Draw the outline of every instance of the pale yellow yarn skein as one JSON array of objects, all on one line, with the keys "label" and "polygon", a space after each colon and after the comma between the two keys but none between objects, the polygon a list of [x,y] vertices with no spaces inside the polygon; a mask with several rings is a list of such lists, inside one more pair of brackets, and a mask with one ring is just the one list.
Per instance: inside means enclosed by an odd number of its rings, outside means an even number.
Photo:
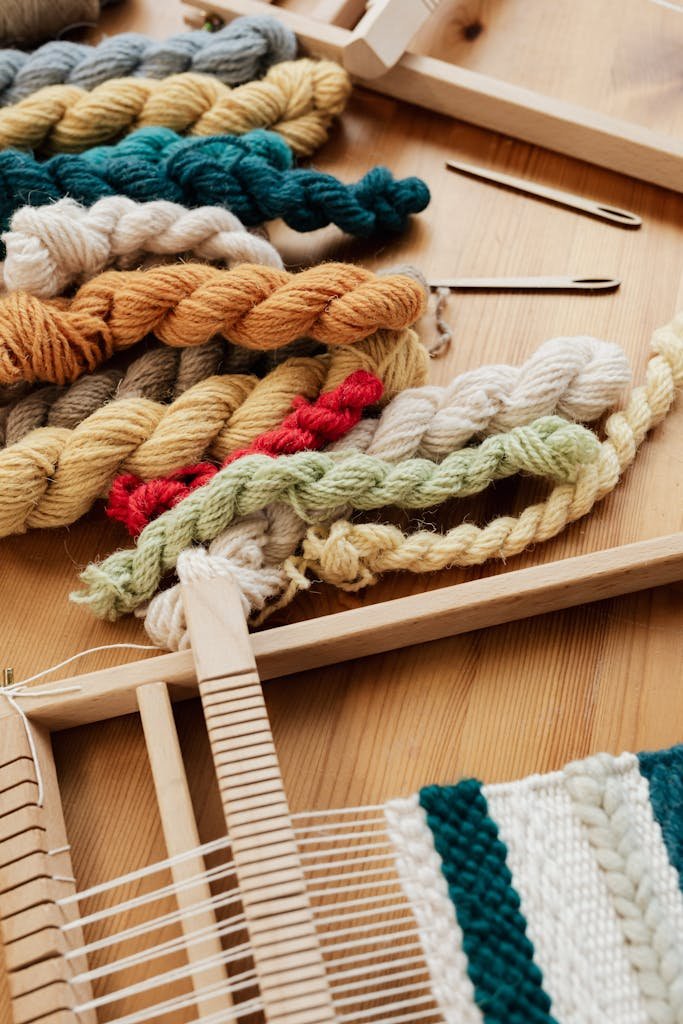
[{"label": "pale yellow yarn skein", "polygon": [[247,376],[210,377],[193,386],[168,406],[142,398],[126,398],[106,404],[74,428],[40,427],[0,452],[0,537],[34,528],[66,526],[87,512],[97,498],[104,496],[117,473],[129,472],[150,480],[208,456],[219,461],[281,422],[298,394],[313,400],[322,389],[333,390],[354,370],[365,369],[379,376],[384,385],[383,401],[388,401],[399,391],[425,382],[428,356],[413,330],[397,332],[383,331],[346,349],[335,349],[325,356],[289,358],[261,380]]},{"label": "pale yellow yarn skein", "polygon": [[310,528],[303,543],[302,556],[291,558],[284,564],[292,580],[289,589],[266,613],[289,603],[299,590],[310,587],[307,572],[340,588],[353,591],[375,583],[379,574],[390,571],[430,572],[449,567],[479,565],[493,558],[505,559],[517,555],[533,544],[547,541],[561,532],[566,526],[588,514],[595,505],[615,489],[622,475],[631,464],[648,432],[665,418],[673,405],[677,389],[683,386],[683,316],[682,312],[670,324],[655,331],[652,340],[653,353],[647,365],[645,384],[631,390],[626,408],[609,416],[605,429],[606,436],[596,461],[581,468],[574,484],[557,484],[546,501],[528,507],[517,517],[500,517],[481,527],[468,523],[460,524],[443,535],[423,530],[408,535],[392,525],[353,523],[345,520]]},{"label": "pale yellow yarn skein", "polygon": [[332,119],[343,111],[350,93],[350,83],[346,72],[334,62],[304,58],[273,65],[262,79],[231,88],[212,76],[189,72],[158,80],[133,77],[108,80],[90,91],[68,84],[47,86],[14,105],[0,110],[0,146],[75,153],[111,140],[142,127],[154,125],[197,136],[230,134],[241,135],[259,127],[277,131],[298,155],[309,155],[325,142]]}]

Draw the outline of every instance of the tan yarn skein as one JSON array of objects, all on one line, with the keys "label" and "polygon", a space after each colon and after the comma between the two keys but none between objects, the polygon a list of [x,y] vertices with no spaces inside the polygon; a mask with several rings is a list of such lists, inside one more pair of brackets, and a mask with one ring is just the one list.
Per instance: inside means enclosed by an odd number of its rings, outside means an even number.
[{"label": "tan yarn skein", "polygon": [[77,153],[144,126],[155,125],[194,135],[244,134],[255,128],[269,128],[279,133],[298,155],[309,155],[325,142],[332,119],[344,110],[351,88],[347,73],[333,61],[304,59],[273,65],[263,79],[231,88],[209,74],[185,73],[158,80],[130,77],[105,81],[90,92],[71,84],[47,86],[18,103],[0,110],[0,146]]},{"label": "tan yarn skein", "polygon": [[384,332],[347,350],[335,350],[324,356],[289,359],[261,380],[245,376],[211,377],[197,384],[168,406],[142,398],[128,398],[106,404],[72,430],[53,427],[39,428],[0,453],[0,537],[35,528],[68,525],[85,513],[97,498],[104,495],[117,473],[130,471],[146,479],[166,474],[187,463],[196,462],[207,454],[218,461],[282,421],[297,394],[313,399],[320,391],[333,389],[355,369],[372,369],[385,384],[384,400],[390,400],[399,390],[425,382],[428,357],[413,330],[398,333]]},{"label": "tan yarn skein", "polygon": [[218,334],[229,338],[233,343],[255,349],[278,348],[306,335],[326,345],[345,345],[363,339],[381,329],[400,330],[415,323],[424,310],[425,296],[423,287],[408,275],[377,275],[354,264],[326,263],[297,273],[246,263],[228,271],[201,264],[187,263],[135,271],[107,271],[82,285],[72,299],[41,300],[19,291],[0,298],[0,385],[26,380],[63,384],[93,370],[116,351],[126,349],[151,333],[170,346],[185,347],[201,344]]}]

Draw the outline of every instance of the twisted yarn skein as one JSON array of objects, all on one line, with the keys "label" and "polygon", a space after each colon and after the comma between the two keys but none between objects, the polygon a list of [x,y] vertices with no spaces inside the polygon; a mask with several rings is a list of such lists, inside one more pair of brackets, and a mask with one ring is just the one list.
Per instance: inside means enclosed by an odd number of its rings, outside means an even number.
[{"label": "twisted yarn skein", "polygon": [[184,347],[200,344],[219,334],[242,346],[260,349],[279,347],[305,335],[328,345],[349,344],[367,337],[379,329],[399,330],[414,323],[424,310],[425,299],[423,287],[408,275],[377,275],[352,264],[323,264],[295,274],[273,268],[244,263],[229,272],[201,264],[188,263],[127,272],[108,271],[84,284],[71,299],[41,300],[24,292],[14,292],[0,299],[0,384],[13,384],[22,380],[62,384],[96,368],[116,351],[128,348],[152,332],[167,345]]},{"label": "twisted yarn skein", "polygon": [[426,530],[407,534],[390,525],[337,522],[327,526],[315,526],[308,530],[301,557],[290,560],[288,570],[293,578],[291,593],[282,603],[287,603],[298,589],[306,589],[310,584],[303,574],[307,572],[344,589],[355,590],[374,584],[380,574],[390,571],[428,572],[454,566],[480,565],[492,558],[506,559],[520,553],[528,547],[556,536],[569,524],[588,514],[595,505],[614,489],[649,431],[663,420],[673,405],[677,389],[683,386],[683,314],[679,314],[670,324],[655,331],[644,385],[633,389],[624,410],[609,417],[605,427],[606,439],[602,442],[597,460],[580,468],[574,483],[557,485],[546,501],[529,506],[517,517],[498,517],[482,528],[468,522],[461,524],[441,535]]},{"label": "twisted yarn skein", "polygon": [[600,444],[586,428],[549,416],[530,425],[487,438],[480,446],[451,453],[440,465],[418,459],[405,461],[397,466],[363,454],[304,452],[275,459],[257,455],[244,457],[219,472],[212,481],[149,525],[140,535],[136,550],[117,552],[100,565],[89,565],[81,576],[88,588],[72,598],[88,605],[101,617],[114,617],[131,610],[154,593],[164,572],[174,567],[178,555],[193,542],[210,541],[239,516],[263,509],[268,503],[282,501],[292,505],[304,519],[344,503],[361,510],[397,505],[406,508],[430,507],[448,499],[476,494],[494,481],[522,471],[564,480],[574,479],[580,465],[595,458]]},{"label": "twisted yarn skein", "polygon": [[402,231],[410,214],[422,211],[429,203],[429,190],[419,178],[396,180],[386,168],[376,167],[355,184],[345,185],[331,175],[292,167],[292,153],[284,141],[273,133],[256,131],[240,137],[222,136],[203,139],[183,139],[167,128],[141,129],[114,146],[97,147],[81,155],[59,155],[39,164],[31,155],[12,150],[0,153],[0,229],[5,229],[13,212],[23,206],[41,206],[68,195],[88,207],[104,196],[125,195],[141,202],[163,199],[189,207],[226,206],[249,228],[280,217],[295,230],[312,231],[332,223],[348,233],[366,237],[377,231]]},{"label": "twisted yarn skein", "polygon": [[[333,450],[360,451],[394,463],[416,456],[438,461],[477,435],[482,436],[530,423],[537,418],[554,413],[587,423],[597,419],[614,404],[623,386],[631,379],[628,361],[620,346],[588,337],[550,339],[521,367],[487,366],[461,375],[445,387],[427,386],[402,392],[384,409],[379,419],[363,418],[336,443]],[[115,481],[110,496],[110,514],[124,523],[133,536],[168,507],[165,498],[167,489],[164,479],[137,483],[129,478]],[[176,502],[207,481],[204,466],[180,469],[181,486],[175,476],[170,485]]]},{"label": "twisted yarn skein", "polygon": [[[358,369],[334,390],[320,395],[312,402],[302,396],[297,396],[292,403],[292,409],[279,426],[261,434],[247,446],[232,452],[222,463],[224,468],[245,455],[261,453],[272,457],[303,451],[318,450],[342,438],[359,420],[368,407],[377,404],[382,396],[383,386],[379,378]],[[195,490],[209,482],[220,470],[214,463],[200,463],[182,468],[169,475],[145,482],[133,474],[119,476],[112,485],[106,511],[110,517],[121,522],[136,537],[150,521],[177,504]]]},{"label": "twisted yarn skein", "polygon": [[68,525],[84,514],[98,497],[105,495],[117,473],[129,472],[146,479],[168,473],[180,464],[208,457],[223,461],[232,451],[248,446],[259,435],[281,423],[299,394],[312,399],[322,390],[332,390],[357,369],[369,370],[383,382],[386,401],[402,388],[425,381],[427,356],[413,331],[382,332],[356,345],[313,358],[293,357],[278,366],[262,380],[245,376],[210,376],[184,391],[170,406],[133,394],[103,406],[73,429],[45,427],[33,431],[0,453],[0,536],[35,528]]},{"label": "twisted yarn skein", "polygon": [[195,135],[244,134],[256,128],[271,128],[283,136],[297,155],[310,155],[325,142],[332,119],[342,113],[351,91],[348,74],[333,61],[304,59],[272,65],[264,78],[232,88],[211,76],[189,72],[163,79],[123,78],[105,82],[89,93],[75,85],[50,85],[16,104],[0,109],[0,147],[77,153],[144,126],[156,125]]},{"label": "twisted yarn skein", "polygon": [[113,263],[123,267],[134,266],[145,254],[168,255],[191,254],[201,260],[225,263],[228,267],[244,262],[283,268],[282,258],[267,239],[250,233],[234,214],[225,209],[207,206],[189,210],[181,205],[162,200],[139,203],[125,196],[111,196],[98,200],[90,209],[67,197],[42,207],[23,207],[13,215],[9,231],[1,236],[5,246],[4,283],[7,290],[25,290],[43,299],[63,293],[70,285],[93,277]]},{"label": "twisted yarn skein", "polygon": [[320,346],[304,338],[281,349],[264,352],[238,348],[221,339],[213,339],[192,349],[171,349],[161,345],[150,349],[131,363],[125,371],[113,368],[79,378],[74,384],[64,387],[49,385],[10,398],[0,408],[0,448],[15,443],[31,431],[43,426],[52,426],[72,429],[110,400],[138,397],[161,403],[172,402],[195,384],[211,376],[227,374],[254,374],[260,378],[292,356],[309,356],[320,354]]},{"label": "twisted yarn skein", "polygon": [[[383,410],[379,420],[364,420],[332,448],[337,452],[354,448],[394,461],[422,454],[437,460],[469,440],[473,434],[514,427],[530,422],[537,411],[542,415],[560,411],[564,416],[591,422],[614,405],[624,383],[631,379],[628,361],[620,346],[596,339],[583,337],[552,339],[542,344],[523,366],[487,366],[462,374],[443,388],[428,386],[401,392]],[[242,528],[237,520],[207,548],[190,547],[178,558],[177,571],[180,580],[231,575],[240,589],[245,584],[244,594],[252,593],[251,575],[256,563],[252,552],[246,566],[233,533],[240,537]],[[157,592],[146,609],[145,627],[153,642],[164,648],[180,649],[189,645],[179,585]],[[289,534],[297,540],[277,578],[286,582],[278,589],[268,557],[264,554],[260,563],[270,568],[268,598],[253,605],[253,611],[266,615],[291,601],[299,588],[308,586],[308,579],[299,571],[295,548],[304,538],[305,526],[302,522],[298,535],[290,528]],[[305,552],[312,552],[323,537],[333,550],[336,536],[353,546],[348,534],[374,529],[403,536],[397,528],[371,524],[351,524],[344,517],[328,527],[316,524],[306,534]],[[263,526],[259,535],[267,547],[273,542]],[[424,536],[436,544],[435,534],[424,531]],[[380,559],[383,551],[379,541],[374,545]],[[363,554],[371,546],[361,542]],[[391,553],[396,544],[386,544]]]},{"label": "twisted yarn skein", "polygon": [[57,36],[70,26],[83,23],[94,24],[99,19],[101,7],[110,0],[4,0],[0,7],[0,40],[6,43],[25,45],[53,36]]},{"label": "twisted yarn skein", "polygon": [[137,33],[123,33],[104,39],[95,46],[63,40],[51,40],[32,53],[15,50],[0,50],[0,106],[15,104],[43,87],[59,84],[70,84],[89,90],[110,79],[134,76],[157,79],[189,71],[213,75],[225,84],[233,86],[261,77],[272,64],[295,59],[297,50],[295,34],[275,18],[258,16],[239,17],[215,33],[200,30],[181,33],[159,41]]}]

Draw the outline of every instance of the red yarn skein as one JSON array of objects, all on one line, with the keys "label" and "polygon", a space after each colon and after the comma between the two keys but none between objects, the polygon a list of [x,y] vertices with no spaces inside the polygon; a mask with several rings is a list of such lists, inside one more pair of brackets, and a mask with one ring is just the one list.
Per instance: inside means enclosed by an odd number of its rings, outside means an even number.
[{"label": "red yarn skein", "polygon": [[[383,392],[383,384],[375,375],[358,369],[333,390],[321,395],[312,403],[301,395],[294,399],[292,411],[279,426],[258,436],[249,446],[231,453],[223,463],[223,467],[246,455],[258,453],[273,456],[294,454],[299,451],[319,449],[342,438],[360,420],[365,409],[379,402]],[[106,510],[108,516],[122,523],[134,538],[154,519],[176,505],[193,491],[207,483],[220,469],[214,465],[205,462],[181,468],[163,477],[145,481],[132,474],[121,474],[112,483]]]}]

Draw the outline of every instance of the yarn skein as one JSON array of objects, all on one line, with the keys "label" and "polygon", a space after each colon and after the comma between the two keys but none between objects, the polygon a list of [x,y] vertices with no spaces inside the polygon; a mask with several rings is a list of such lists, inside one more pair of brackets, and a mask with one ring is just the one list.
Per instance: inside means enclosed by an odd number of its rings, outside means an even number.
[{"label": "yarn skein", "polygon": [[349,186],[322,172],[292,168],[292,153],[284,141],[273,133],[256,131],[240,137],[224,136],[202,139],[183,139],[167,128],[141,129],[114,146],[96,147],[81,155],[59,155],[41,163],[28,154],[12,150],[0,152],[0,230],[6,230],[13,212],[23,206],[43,206],[67,195],[88,207],[104,196],[125,195],[141,202],[163,199],[189,207],[226,206],[249,228],[280,217],[294,230],[312,231],[332,223],[350,234],[366,237],[377,231],[402,231],[410,214],[422,211],[431,199],[426,185],[416,177],[396,181],[386,168],[375,167],[358,182]]},{"label": "yarn skein", "polygon": [[[89,91],[107,80],[131,76],[158,79],[190,71],[213,75],[225,84],[233,86],[262,77],[271,65],[296,58],[297,44],[295,34],[275,18],[259,16],[239,17],[214,33],[199,30],[180,33],[159,42],[139,33],[123,33],[104,39],[95,46],[56,39],[49,41],[32,53],[15,50],[0,50],[0,106],[14,104],[46,86],[71,83]],[[48,30],[45,35],[58,34]]]},{"label": "yarn skein", "polygon": [[[249,566],[243,565],[229,528],[206,549],[190,547],[177,559],[180,580],[224,575],[232,578],[243,591],[245,602],[256,596],[252,609],[261,612],[257,624],[270,612],[291,602],[298,592],[311,587],[311,576],[352,592],[374,584],[382,573],[401,571],[424,573],[457,566],[479,566],[491,559],[509,559],[537,543],[551,539],[576,520],[588,514],[595,505],[615,489],[650,430],[663,421],[673,406],[677,390],[683,387],[683,312],[668,325],[654,331],[645,384],[632,389],[624,409],[609,417],[597,460],[581,468],[573,484],[558,484],[545,501],[527,507],[518,517],[502,516],[481,527],[465,522],[440,535],[426,529],[407,533],[388,523],[353,523],[345,519],[309,527],[300,556],[291,557],[280,567],[271,556],[270,518],[265,517],[259,537],[262,547],[262,587],[258,594],[248,578]],[[175,649],[189,646],[179,585],[155,595],[146,611],[145,626],[152,640],[160,646]],[[286,535],[292,539],[295,533],[290,526]],[[277,581],[288,580],[285,589]],[[258,560],[252,551],[252,565]]]},{"label": "yarn skein", "polygon": [[25,290],[40,298],[49,298],[64,292],[71,284],[92,278],[112,264],[131,267],[146,254],[167,255],[193,254],[197,259],[223,263],[229,267],[245,262],[283,268],[282,258],[267,239],[250,233],[236,216],[227,210],[208,206],[188,210],[181,205],[162,200],[139,203],[125,196],[109,196],[98,201],[88,209],[69,197],[42,207],[23,207],[13,215],[9,231],[1,236],[5,246],[4,283],[7,290]]},{"label": "yarn skein", "polygon": [[0,384],[13,384],[22,380],[63,384],[95,369],[116,351],[127,349],[152,333],[167,345],[184,347],[200,344],[219,334],[244,347],[262,349],[279,347],[306,335],[327,345],[351,344],[381,329],[399,330],[414,323],[424,311],[425,297],[422,285],[407,275],[377,275],[356,265],[328,263],[296,273],[247,263],[228,271],[201,264],[188,263],[127,272],[108,271],[83,284],[72,299],[43,301],[24,292],[14,292],[0,299]]},{"label": "yarn skein", "polygon": [[529,506],[517,517],[504,516],[493,520],[482,528],[465,522],[441,535],[424,530],[406,534],[391,525],[340,522],[312,527],[307,534],[301,557],[289,560],[287,571],[292,580],[290,592],[281,603],[288,603],[298,590],[310,587],[306,572],[346,590],[357,590],[375,583],[380,574],[391,571],[427,572],[455,566],[476,566],[494,558],[506,559],[520,553],[530,546],[556,536],[568,525],[588,514],[597,503],[614,490],[625,471],[632,463],[643,440],[668,414],[683,383],[683,316],[681,312],[670,324],[655,330],[652,341],[652,354],[647,367],[645,384],[632,390],[625,408],[609,417],[597,460],[580,468],[574,483],[557,485],[546,501]]},{"label": "yarn skein", "polygon": [[325,142],[332,119],[342,113],[351,92],[348,74],[333,61],[304,59],[272,65],[264,78],[232,88],[212,77],[189,72],[163,79],[123,78],[105,82],[89,93],[75,85],[50,85],[14,105],[0,109],[0,146],[55,152],[77,153],[117,138],[140,127],[158,125],[182,133],[204,136],[223,134],[241,135],[258,128],[270,128],[279,133],[298,155],[310,155]]},{"label": "yarn skein", "polygon": [[[614,406],[623,385],[631,379],[628,361],[620,346],[593,338],[554,338],[542,344],[522,366],[485,366],[462,374],[443,388],[431,386],[403,391],[386,406],[378,420],[365,420],[334,445],[335,452],[352,446],[395,462],[416,454],[441,459],[451,443],[454,450],[477,434],[524,425],[536,416],[557,412],[569,418],[591,422]],[[276,565],[271,558],[272,542],[269,531],[274,518],[268,513],[256,532],[236,520],[206,548],[191,546],[179,556],[176,569],[180,582],[231,575],[259,621],[276,609],[288,604],[299,590],[310,586],[309,577],[300,571],[296,550],[305,537],[306,525],[300,519],[298,533],[291,521],[285,532],[294,541],[283,564]],[[353,549],[351,537],[366,531],[377,539],[373,549],[369,540],[358,541],[354,567],[361,558],[360,551],[373,550],[378,559],[395,557],[396,535],[404,539],[407,551],[411,535],[405,536],[397,528],[380,524],[356,524],[348,522],[343,516],[330,526],[313,525],[306,536],[305,551],[314,552],[316,543],[329,544],[331,561],[335,556],[335,539]],[[145,611],[145,628],[154,643],[173,650],[189,646],[180,586],[176,585],[156,593]],[[243,557],[238,541],[247,530],[251,542]],[[424,544],[435,546],[439,543],[433,532],[423,531]],[[381,540],[384,530],[395,540],[383,546]],[[260,586],[255,586],[258,566],[262,573]],[[264,548],[260,555],[256,552],[257,536]],[[316,573],[317,563],[312,562],[311,575]],[[276,513],[278,529],[282,514]],[[290,520],[296,515],[289,509]]]},{"label": "yarn skein", "polygon": [[[264,352],[239,348],[221,339],[213,339],[203,345],[188,349],[171,349],[161,344],[145,352],[130,364],[125,372],[117,368],[110,368],[80,378],[70,386],[60,387],[49,385],[10,398],[0,406],[0,448],[13,444],[31,431],[44,426],[51,426],[72,429],[109,401],[137,397],[165,404],[172,402],[194,385],[214,375],[253,374],[261,378],[290,357],[319,355],[321,346],[304,338],[281,349]],[[38,450],[34,444],[33,449],[37,456]]]},{"label": "yarn skein", "polygon": [[405,461],[396,466],[373,457],[354,453],[333,455],[316,452],[304,452],[275,459],[258,455],[246,456],[219,472],[211,481],[149,525],[139,536],[137,549],[115,553],[99,565],[89,565],[81,576],[87,588],[71,597],[78,602],[88,604],[97,616],[113,618],[132,609],[154,594],[164,573],[174,567],[179,554],[193,542],[211,541],[237,517],[260,510],[272,502],[287,502],[305,519],[344,504],[363,510],[387,507],[428,508],[454,497],[465,497],[479,492],[495,481],[522,471],[569,482],[575,478],[580,466],[596,458],[600,443],[589,430],[556,417],[547,417],[527,426],[487,438],[477,447],[455,451],[438,464],[419,459]]},{"label": "yarn skein", "polygon": [[[394,463],[416,456],[438,461],[472,439],[530,423],[537,418],[554,413],[582,422],[593,422],[614,405],[622,388],[630,381],[630,368],[624,351],[617,345],[588,337],[564,338],[547,340],[522,367],[488,365],[461,375],[445,387],[428,386],[404,391],[385,407],[379,419],[364,418],[338,441],[333,450],[356,450]],[[130,477],[113,482],[109,514],[123,523],[133,536],[169,507],[165,499],[168,484],[162,479],[136,483]],[[206,481],[204,466],[179,470],[182,487],[175,475],[169,483],[175,503]]]},{"label": "yarn skein", "polygon": [[66,29],[75,25],[94,24],[99,20],[101,8],[110,0],[4,0],[0,6],[0,41],[7,44],[30,45],[52,36],[57,36]]},{"label": "yarn skein", "polygon": [[[272,457],[304,451],[318,450],[341,439],[360,419],[367,408],[379,403],[384,388],[378,377],[358,369],[333,390],[320,395],[313,401],[297,395],[292,403],[292,409],[279,426],[261,434],[248,445],[232,452],[222,463],[223,468],[246,455],[261,453]],[[150,521],[176,505],[194,491],[208,483],[220,470],[215,464],[206,462],[184,467],[169,475],[145,482],[133,474],[122,475],[116,478],[110,492],[106,511],[110,518],[120,521],[133,536],[137,536]]]},{"label": "yarn skein", "polygon": [[357,369],[367,370],[382,381],[387,402],[404,388],[425,382],[428,356],[413,331],[380,332],[363,342],[313,358],[292,357],[274,368],[263,380],[241,375],[210,376],[201,380],[170,404],[141,397],[139,390],[103,406],[73,429],[53,426],[36,429],[0,453],[0,537],[35,528],[66,526],[84,514],[99,497],[105,496],[116,474],[127,471],[145,479],[166,474],[180,465],[208,457],[221,462],[233,451],[249,445],[256,437],[281,423],[298,394],[313,399],[322,391],[332,390]]}]

